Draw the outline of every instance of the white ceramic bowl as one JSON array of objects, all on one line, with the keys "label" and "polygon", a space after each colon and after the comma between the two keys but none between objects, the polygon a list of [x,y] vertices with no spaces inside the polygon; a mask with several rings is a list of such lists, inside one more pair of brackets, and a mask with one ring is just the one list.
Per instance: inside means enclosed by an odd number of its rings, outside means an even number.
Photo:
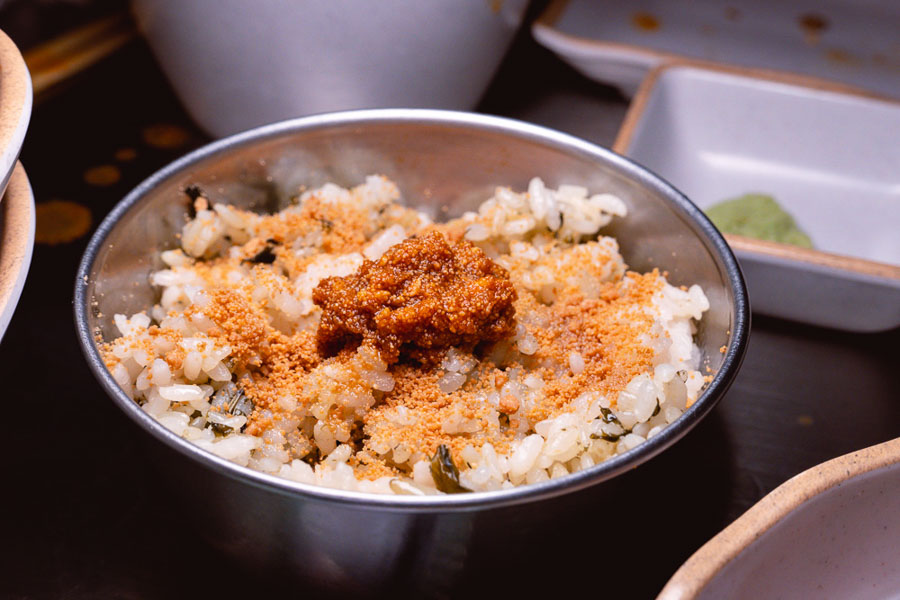
[{"label": "white ceramic bowl", "polygon": [[495,72],[524,15],[528,0],[458,2],[454,0],[430,0],[426,3],[391,0],[363,3],[347,0],[316,2],[296,0],[190,0],[134,0],[132,5],[140,27],[190,114],[204,129],[218,137],[276,120],[328,111],[359,108],[402,107],[473,109]]},{"label": "white ceramic bowl", "polygon": [[16,163],[8,183],[4,197],[0,205],[0,339],[6,331],[20,297],[30,265],[34,241],[35,227],[35,215],[34,200],[29,181],[20,163]]},{"label": "white ceramic bowl", "polygon": [[703,208],[722,200],[754,192],[772,195],[811,237],[817,251],[726,235],[738,256],[748,282],[754,312],[852,331],[878,331],[900,326],[900,142],[900,102],[877,99],[824,83],[781,74],[722,67],[714,69],[678,64],[655,70],[642,87],[625,120],[614,149],[664,177]]},{"label": "white ceramic bowl", "polygon": [[2,194],[15,166],[23,142],[30,118],[32,105],[32,87],[30,75],[21,54],[13,41],[0,30],[0,194]]},{"label": "white ceramic bowl", "polygon": [[808,600],[813,599],[850,598],[862,600],[900,597],[900,445],[898,439],[833,459],[800,474],[778,487],[694,554],[675,574],[660,594],[659,600],[709,600],[727,598],[735,600],[769,598]]}]

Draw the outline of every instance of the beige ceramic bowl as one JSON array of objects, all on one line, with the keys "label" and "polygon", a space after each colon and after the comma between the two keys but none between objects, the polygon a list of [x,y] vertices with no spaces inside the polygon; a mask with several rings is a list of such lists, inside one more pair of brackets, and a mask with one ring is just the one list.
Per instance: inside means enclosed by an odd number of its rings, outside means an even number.
[{"label": "beige ceramic bowl", "polygon": [[22,291],[31,260],[35,230],[35,212],[32,191],[26,174],[20,163],[17,163],[9,180],[3,200],[0,204],[0,338],[3,335],[10,321]]},{"label": "beige ceramic bowl", "polygon": [[697,551],[675,574],[662,591],[658,600],[760,599],[765,598],[798,599],[836,598],[875,599],[900,597],[900,438],[828,461],[796,476],[777,488]]},{"label": "beige ceramic bowl", "polygon": [[7,35],[0,31],[0,192],[4,189],[12,173],[22,145],[30,118],[32,105],[32,85],[30,75],[20,52],[16,45]]}]

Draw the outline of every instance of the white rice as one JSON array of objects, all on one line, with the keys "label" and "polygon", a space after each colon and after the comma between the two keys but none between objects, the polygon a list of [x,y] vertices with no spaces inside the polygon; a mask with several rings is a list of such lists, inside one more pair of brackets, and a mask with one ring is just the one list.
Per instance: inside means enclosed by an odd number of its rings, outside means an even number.
[{"label": "white rice", "polygon": [[[356,477],[349,425],[337,427],[327,418],[337,406],[358,420],[395,388],[395,378],[381,358],[362,346],[348,363],[325,359],[307,374],[308,388],[314,390],[314,401],[302,402],[289,394],[279,399],[277,411],[252,416],[272,419],[272,425],[260,436],[241,432],[251,416],[212,410],[213,396],[232,380],[233,349],[209,333],[216,324],[202,312],[209,301],[210,276],[221,285],[243,285],[266,312],[272,326],[287,333],[316,325],[321,311],[312,301],[313,289],[325,277],[350,275],[366,260],[375,260],[429,222],[427,216],[399,210],[392,224],[367,233],[367,243],[357,252],[334,254],[322,252],[315,234],[292,246],[296,257],[307,261],[299,272],[273,274],[237,259],[211,267],[212,275],[202,276],[197,267],[214,256],[239,256],[240,244],[272,235],[264,218],[217,203],[200,211],[183,227],[180,249],[161,253],[166,268],[152,274],[151,283],[160,289],[160,302],[145,313],[113,317],[121,336],[106,346],[105,355],[112,375],[128,396],[171,431],[206,450],[236,463],[304,483],[376,493],[439,494],[430,469],[430,459],[397,433],[418,423],[416,412],[404,406],[383,409],[382,420],[367,427],[369,449],[398,468],[398,474],[370,479]],[[495,490],[552,479],[591,467],[615,455],[633,449],[679,418],[697,398],[705,383],[699,369],[700,353],[692,338],[696,322],[710,306],[699,285],[680,289],[665,283],[646,309],[655,323],[643,343],[653,350],[652,364],[612,397],[585,390],[562,413],[534,422],[523,417],[502,427],[502,402],[514,402],[520,416],[541,403],[547,382],[534,372],[517,367],[507,371],[508,380],[496,389],[473,398],[487,410],[481,418],[450,412],[440,427],[444,434],[466,439],[510,427],[509,449],[501,454],[492,442],[466,444],[455,457],[461,485],[472,490]],[[530,293],[546,304],[573,290],[588,298],[597,297],[602,283],[622,280],[626,269],[615,240],[598,234],[614,217],[626,217],[626,206],[618,197],[566,184],[553,191],[535,177],[523,194],[502,187],[475,212],[465,214],[459,221],[464,237],[516,275],[520,293]],[[285,209],[279,218],[289,219],[310,197],[363,208],[382,218],[400,197],[395,184],[373,175],[363,185],[347,190],[331,184],[302,194],[299,205]],[[497,364],[526,364],[542,352],[532,315],[522,314],[510,342],[496,344],[489,358]],[[473,376],[480,359],[460,348],[449,348],[438,368],[438,387],[443,394],[458,393]],[[562,376],[577,376],[585,371],[588,359],[578,351],[569,352]],[[151,325],[178,332],[178,340],[150,334]],[[313,449],[322,458],[313,466],[301,459]],[[177,369],[165,358],[173,352],[184,357]],[[191,319],[184,315],[189,306],[198,309]]]}]

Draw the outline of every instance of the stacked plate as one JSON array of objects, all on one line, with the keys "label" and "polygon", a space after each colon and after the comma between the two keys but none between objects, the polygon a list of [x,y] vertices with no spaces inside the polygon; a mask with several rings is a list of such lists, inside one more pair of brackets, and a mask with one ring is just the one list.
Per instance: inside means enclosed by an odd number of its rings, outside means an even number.
[{"label": "stacked plate", "polygon": [[28,179],[22,166],[17,162],[30,118],[32,105],[32,89],[30,75],[19,50],[9,37],[0,32],[0,186],[3,196],[0,202],[0,338],[6,330],[22,291],[30,263],[34,240],[35,224],[34,198]]}]

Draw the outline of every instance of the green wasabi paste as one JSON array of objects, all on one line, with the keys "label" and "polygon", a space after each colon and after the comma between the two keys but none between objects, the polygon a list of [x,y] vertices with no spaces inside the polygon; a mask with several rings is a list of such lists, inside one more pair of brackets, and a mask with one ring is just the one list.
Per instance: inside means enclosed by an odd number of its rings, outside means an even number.
[{"label": "green wasabi paste", "polygon": [[771,196],[760,194],[746,194],[739,197],[722,201],[704,210],[712,221],[722,232],[756,239],[773,241],[808,248],[814,248],[811,239],[797,225],[792,216],[783,209]]}]

